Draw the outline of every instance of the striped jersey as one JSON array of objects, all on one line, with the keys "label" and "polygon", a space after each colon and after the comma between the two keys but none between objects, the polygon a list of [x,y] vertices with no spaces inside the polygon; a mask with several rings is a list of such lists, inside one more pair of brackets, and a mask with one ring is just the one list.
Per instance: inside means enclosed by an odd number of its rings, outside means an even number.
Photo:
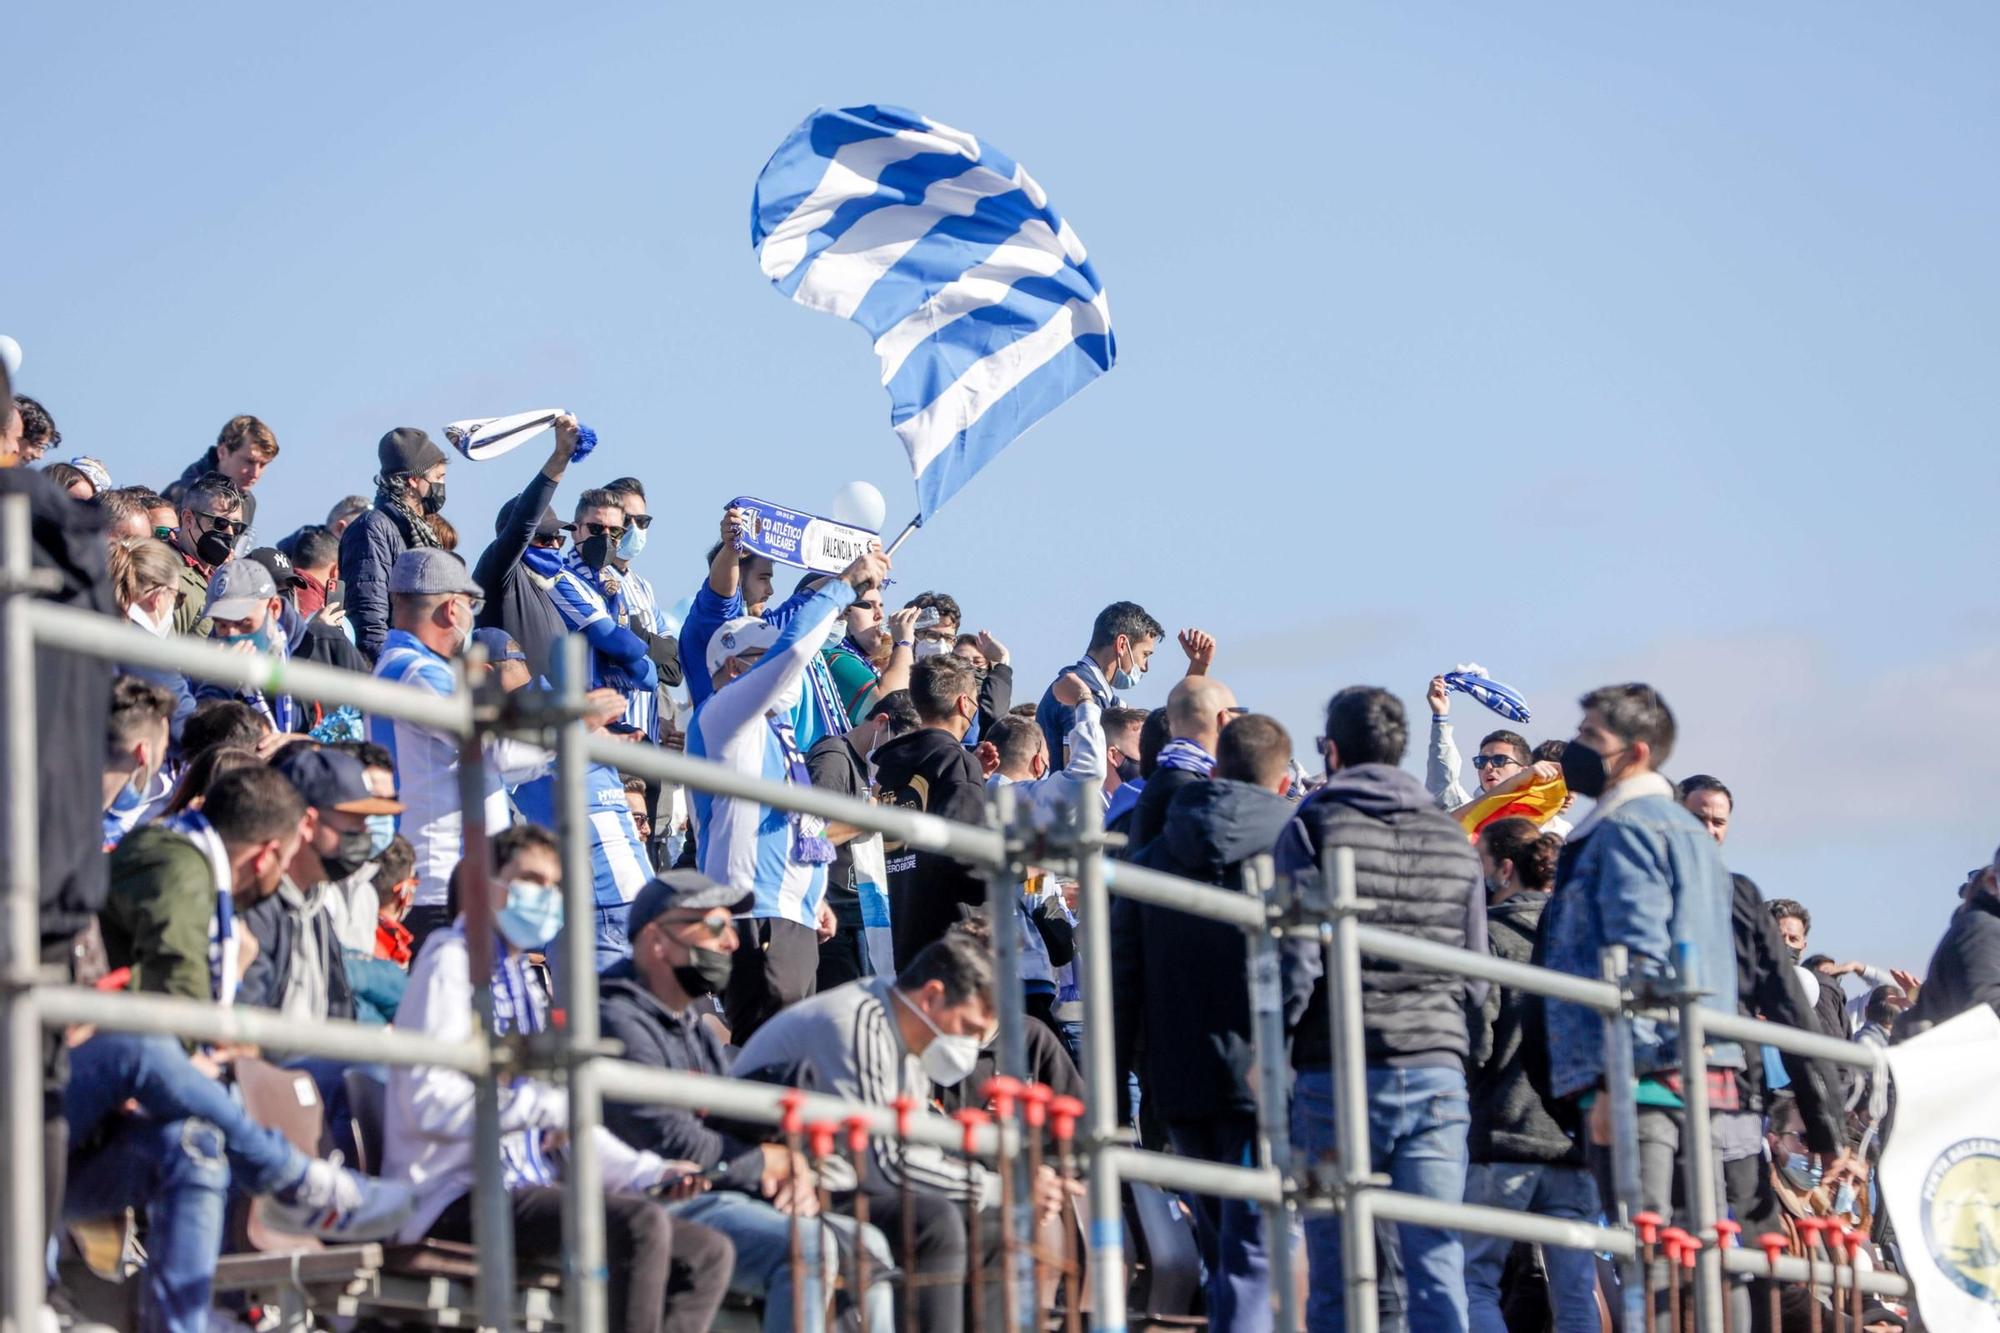
[{"label": "striped jersey", "polygon": [[[635,616],[654,636],[663,633],[664,628],[654,589],[649,580],[629,569],[619,574],[626,621]],[[660,740],[660,716],[658,687],[627,690],[628,704],[624,722],[655,744]]]},{"label": "striped jersey", "polygon": [[[594,763],[587,770],[585,806],[589,828],[595,901],[601,907],[615,907],[630,903],[654,872],[631,815],[618,769]],[[557,778],[550,774],[523,785],[514,792],[515,801],[524,819],[554,831],[558,828]]]},{"label": "striped jersey", "polygon": [[[804,748],[802,737],[789,749],[781,733],[790,733],[790,715],[801,697],[807,665],[816,659],[833,618],[854,601],[854,591],[838,579],[827,584],[797,609],[775,642],[750,671],[708,696],[695,710],[688,740],[688,753],[773,782],[793,781],[796,752]],[[795,854],[801,826],[789,813],[753,802],[696,791],[692,794],[700,832],[701,870],[712,880],[755,894],[751,916],[783,919],[814,927],[826,886],[827,866],[802,862]]]}]

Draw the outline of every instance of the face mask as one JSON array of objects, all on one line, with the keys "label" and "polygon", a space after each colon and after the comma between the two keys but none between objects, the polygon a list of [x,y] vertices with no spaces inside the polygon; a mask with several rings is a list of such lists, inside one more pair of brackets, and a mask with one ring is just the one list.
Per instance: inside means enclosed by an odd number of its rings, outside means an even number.
[{"label": "face mask", "polygon": [[135,772],[128,782],[117,794],[110,808],[113,814],[126,814],[138,808],[144,803],[145,793],[151,782],[151,774],[142,768]]},{"label": "face mask", "polygon": [[840,647],[848,637],[848,631],[844,619],[836,618],[829,628],[822,649],[830,650]]},{"label": "face mask", "polygon": [[612,553],[611,540],[608,535],[599,534],[578,542],[575,549],[580,560],[588,567],[594,570],[600,570],[608,564]]},{"label": "face mask", "polygon": [[1797,1188],[1808,1190],[1817,1186],[1820,1176],[1820,1171],[1812,1165],[1810,1158],[1806,1154],[1794,1153],[1789,1155],[1783,1169],[1786,1175]]},{"label": "face mask", "polygon": [[396,833],[396,816],[388,814],[365,815],[366,826],[369,839],[369,859],[377,858],[388,849]]},{"label": "face mask", "polygon": [[969,1036],[949,1036],[941,1032],[933,1021],[899,989],[897,996],[934,1034],[933,1040],[921,1055],[920,1062],[927,1077],[940,1087],[954,1086],[970,1075],[977,1061],[980,1050],[979,1039]]},{"label": "face mask", "polygon": [[913,646],[913,658],[919,661],[942,655],[946,652],[946,646],[942,643],[935,640],[918,639]]},{"label": "face mask", "polygon": [[446,493],[446,486],[443,481],[431,483],[428,492],[421,500],[421,506],[424,514],[435,514],[441,511],[445,503]]},{"label": "face mask", "polygon": [[1561,760],[1563,779],[1569,790],[1592,799],[1599,797],[1604,790],[1607,778],[1603,755],[1578,742],[1572,741],[1564,750]]},{"label": "face mask", "polygon": [[128,618],[157,637],[165,637],[172,623],[172,614],[171,609],[160,619],[156,621],[145,612],[140,605],[135,604],[128,609]]},{"label": "face mask", "polygon": [[690,960],[687,964],[674,966],[675,979],[685,993],[691,996],[701,996],[722,990],[731,976],[733,964],[733,955],[719,951],[689,945]]},{"label": "face mask", "polygon": [[1135,672],[1121,659],[1116,665],[1109,682],[1113,689],[1121,691],[1133,689],[1137,687],[1145,673],[1143,669]]},{"label": "face mask", "polygon": [[278,643],[276,622],[275,617],[267,619],[264,625],[247,635],[217,636],[215,641],[225,646],[248,643],[260,652],[271,653],[277,651]]},{"label": "face mask", "polygon": [[618,554],[620,558],[629,560],[641,554],[645,547],[648,535],[648,529],[629,525],[618,543]]},{"label": "face mask", "polygon": [[1130,757],[1126,757],[1117,764],[1115,770],[1123,783],[1132,783],[1141,780],[1141,765],[1138,759]]},{"label": "face mask", "polygon": [[327,588],[307,575],[301,574],[297,576],[304,581],[304,586],[296,588],[294,596],[296,609],[302,618],[310,619],[320,611],[325,604],[327,596]]},{"label": "face mask", "polygon": [[558,888],[523,882],[509,884],[506,905],[498,915],[496,925],[502,935],[515,949],[523,951],[538,950],[547,945],[561,931],[564,915],[562,894]]},{"label": "face mask", "polygon": [[1785,954],[1790,965],[1794,967],[1798,966],[1802,957],[1802,949],[1789,946],[1785,946]]},{"label": "face mask", "polygon": [[331,853],[319,853],[320,860],[329,880],[345,880],[359,870],[370,859],[372,840],[369,831],[365,829],[339,832],[335,850]]},{"label": "face mask", "polygon": [[195,556],[201,562],[212,567],[221,565],[229,559],[234,549],[234,537],[219,531],[211,530],[200,534],[195,545]]}]

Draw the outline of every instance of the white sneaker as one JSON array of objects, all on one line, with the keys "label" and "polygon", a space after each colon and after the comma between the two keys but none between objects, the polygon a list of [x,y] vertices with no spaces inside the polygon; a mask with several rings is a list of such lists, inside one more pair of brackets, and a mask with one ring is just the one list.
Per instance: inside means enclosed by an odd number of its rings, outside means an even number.
[{"label": "white sneaker", "polygon": [[277,1230],[338,1240],[359,1241],[378,1239],[393,1235],[409,1217],[415,1202],[408,1185],[364,1176],[342,1167],[338,1160],[312,1159],[303,1179],[282,1197],[268,1199],[264,1220]]}]

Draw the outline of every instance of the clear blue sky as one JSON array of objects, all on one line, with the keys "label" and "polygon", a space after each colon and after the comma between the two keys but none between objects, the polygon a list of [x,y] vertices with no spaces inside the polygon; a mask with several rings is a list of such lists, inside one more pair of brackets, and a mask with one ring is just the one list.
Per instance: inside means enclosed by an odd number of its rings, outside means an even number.
[{"label": "clear blue sky", "polygon": [[[1026,696],[1081,650],[1091,614],[1120,596],[1221,639],[1217,672],[1307,744],[1329,691],[1357,680],[1396,686],[1420,719],[1426,678],[1472,658],[1529,694],[1536,738],[1570,734],[1582,688],[1634,676],[1661,686],[1683,723],[1672,772],[1715,771],[1740,798],[1731,865],[1816,911],[1815,948],[1905,966],[1926,959],[1965,869],[1991,854],[1999,718],[1993,440],[2000,413],[2000,177],[2000,12],[1985,4],[1375,5],[1020,4],[1013,7],[432,5],[23,7],[8,14],[0,326],[27,349],[21,387],[49,403],[72,451],[102,456],[119,480],[167,481],[238,411],[270,420],[284,452],[258,493],[270,539],[365,486],[384,429],[550,405],[576,409],[606,441],[578,480],[641,474],[665,515],[642,567],[677,593],[691,584],[721,501],[747,492],[812,510],[853,476],[878,483],[899,523],[913,494],[865,336],[770,292],[748,246],[749,191],[768,152],[815,105],[894,101],[991,139],[1028,165],[1091,248],[1118,322],[1120,366],[1003,455],[905,551],[902,589],[945,588],[1016,651]],[[455,466],[448,509],[476,552],[495,508],[539,459]]]}]

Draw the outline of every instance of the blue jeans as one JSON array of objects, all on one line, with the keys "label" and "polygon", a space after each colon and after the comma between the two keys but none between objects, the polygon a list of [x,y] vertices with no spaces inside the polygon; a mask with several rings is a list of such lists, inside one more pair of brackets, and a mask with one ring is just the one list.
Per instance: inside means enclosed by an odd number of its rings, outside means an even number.
[{"label": "blue jeans", "polygon": [[[1371,1066],[1367,1071],[1371,1170],[1388,1175],[1394,1190],[1455,1202],[1463,1201],[1467,1163],[1468,1101],[1463,1069],[1453,1067],[1399,1069]],[[1399,1224],[1394,1228],[1407,1287],[1409,1326],[1424,1333],[1464,1333],[1468,1326],[1461,1240],[1454,1230]],[[1345,1333],[1339,1216],[1309,1218],[1304,1227],[1313,1282],[1306,1311],[1310,1333]],[[1307,1161],[1332,1153],[1336,1144],[1332,1076],[1329,1070],[1301,1070],[1295,1082],[1292,1135],[1295,1150]]]},{"label": "blue jeans", "polygon": [[[134,1206],[146,1209],[150,1249],[144,1282],[141,1321],[143,1333],[203,1333],[210,1305],[212,1276],[221,1250],[227,1197],[232,1183],[248,1194],[270,1194],[300,1181],[308,1160],[278,1133],[253,1123],[224,1088],[195,1069],[177,1043],[165,1038],[104,1033],[70,1052],[70,1077],[63,1099],[71,1149],[63,1210],[70,1219],[102,1218]],[[145,1115],[120,1114],[126,1100],[137,1100]]]},{"label": "blue jeans", "polygon": [[[1219,1333],[1269,1333],[1273,1326],[1269,1272],[1261,1209],[1253,1202],[1184,1195],[1193,1213],[1207,1279],[1209,1326]],[[1257,1125],[1248,1117],[1218,1117],[1197,1121],[1168,1122],[1167,1131],[1174,1153],[1194,1159],[1243,1166],[1256,1165]]]},{"label": "blue jeans", "polygon": [[[600,974],[615,963],[629,959],[631,952],[626,926],[629,915],[629,903],[614,906],[598,905],[595,909],[594,927],[596,969]],[[566,931],[557,935],[544,951],[552,983],[558,996],[564,995],[561,978],[565,961]]]},{"label": "blue jeans", "polygon": [[[1465,1202],[1594,1224],[1601,1216],[1596,1185],[1586,1167],[1520,1163],[1496,1163],[1471,1165],[1466,1177]],[[1597,1333],[1600,1325],[1596,1302],[1597,1272],[1592,1253],[1545,1245],[1543,1252],[1556,1333]],[[1505,1262],[1514,1242],[1507,1238],[1465,1234],[1465,1280],[1473,1333],[1507,1333],[1500,1302],[1500,1285]]]},{"label": "blue jeans", "polygon": [[[737,1258],[729,1289],[740,1295],[763,1299],[765,1333],[786,1333],[793,1328],[793,1288],[790,1258],[792,1219],[761,1199],[730,1191],[713,1191],[668,1208],[672,1216],[706,1226],[730,1238]],[[806,1322],[797,1333],[822,1333],[829,1289],[824,1278],[835,1266],[847,1263],[841,1247],[855,1243],[855,1223],[851,1217],[800,1218],[798,1229],[807,1283]],[[867,1242],[870,1274],[865,1333],[894,1333],[893,1298],[888,1278],[894,1264],[886,1240],[875,1227],[868,1227]],[[822,1243],[828,1225],[842,1233],[842,1243],[823,1255]]]}]

